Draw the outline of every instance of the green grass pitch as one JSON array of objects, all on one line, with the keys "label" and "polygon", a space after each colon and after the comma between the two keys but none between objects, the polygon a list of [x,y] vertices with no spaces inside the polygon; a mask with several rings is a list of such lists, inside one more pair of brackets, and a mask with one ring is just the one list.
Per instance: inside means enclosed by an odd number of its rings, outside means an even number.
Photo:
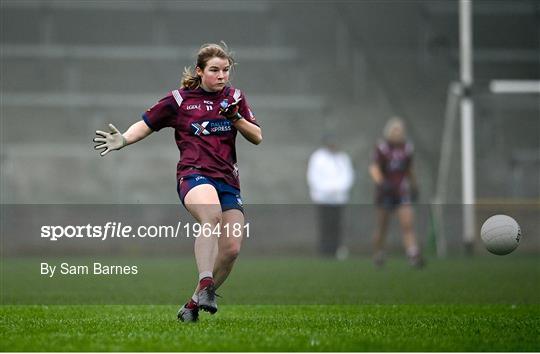
[{"label": "green grass pitch", "polygon": [[[240,259],[228,282],[220,290],[220,311],[214,316],[202,313],[198,324],[178,323],[175,318],[178,305],[190,295],[195,279],[195,268],[192,259],[130,259],[114,260],[116,264],[138,264],[141,273],[132,277],[57,277],[50,279],[39,276],[39,259],[2,259],[2,305],[0,309],[0,350],[5,351],[540,351],[540,262],[537,257],[510,255],[503,257],[490,256],[467,259],[430,260],[426,269],[420,271],[410,270],[403,258],[393,258],[383,270],[375,270],[367,259],[353,259],[342,262],[307,258],[297,259]],[[58,259],[80,264],[88,259]]]}]

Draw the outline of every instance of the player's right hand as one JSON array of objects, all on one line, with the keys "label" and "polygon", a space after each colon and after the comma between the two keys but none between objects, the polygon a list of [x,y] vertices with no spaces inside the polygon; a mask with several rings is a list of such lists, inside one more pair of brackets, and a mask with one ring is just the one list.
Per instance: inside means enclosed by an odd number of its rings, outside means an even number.
[{"label": "player's right hand", "polygon": [[127,143],[125,139],[118,129],[112,124],[109,125],[110,132],[106,132],[98,130],[96,132],[97,137],[94,138],[93,141],[99,144],[93,147],[97,150],[103,149],[100,153],[101,157],[102,156],[106,155],[109,151],[114,150],[118,150],[124,147]]},{"label": "player's right hand", "polygon": [[229,104],[227,99],[224,99],[220,104],[220,114],[227,118],[228,119],[237,120],[238,118],[239,104],[242,99],[243,98],[240,98],[234,102]]}]

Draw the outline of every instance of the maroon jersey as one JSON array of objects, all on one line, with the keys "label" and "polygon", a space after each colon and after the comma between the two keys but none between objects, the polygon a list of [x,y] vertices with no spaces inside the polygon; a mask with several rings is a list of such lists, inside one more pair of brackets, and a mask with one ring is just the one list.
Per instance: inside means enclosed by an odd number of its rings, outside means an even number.
[{"label": "maroon jersey", "polygon": [[414,149],[412,143],[406,142],[408,143],[394,145],[389,143],[386,141],[379,141],[376,147],[373,160],[380,169],[384,177],[384,182],[390,186],[394,192],[400,193],[409,192],[409,182],[407,176],[409,168],[411,167]]},{"label": "maroon jersey", "polygon": [[175,139],[180,152],[180,159],[177,166],[177,179],[181,178],[191,174],[202,174],[209,177],[221,179],[239,190],[239,177],[235,144],[237,131],[230,121],[219,114],[220,104],[225,98],[230,104],[241,98],[239,105],[239,112],[248,122],[258,125],[247,101],[244,95],[240,90],[230,87],[226,87],[219,92],[207,92],[200,88],[193,90],[183,88],[171,92],[143,114],[143,119],[154,132],[166,127],[171,127],[175,129]]}]

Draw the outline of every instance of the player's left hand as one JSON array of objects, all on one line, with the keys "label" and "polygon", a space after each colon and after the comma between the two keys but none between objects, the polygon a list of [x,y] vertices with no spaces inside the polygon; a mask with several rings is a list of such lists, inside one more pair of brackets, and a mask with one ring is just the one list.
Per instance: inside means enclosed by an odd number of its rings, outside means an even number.
[{"label": "player's left hand", "polygon": [[234,102],[229,104],[227,99],[226,99],[222,101],[221,100],[219,113],[225,117],[226,118],[232,120],[236,120],[240,118],[238,113],[239,109],[239,104],[242,99],[243,98],[240,98]]},{"label": "player's left hand", "polygon": [[98,130],[96,132],[97,137],[93,139],[94,142],[99,144],[94,146],[95,150],[104,149],[100,154],[102,156],[106,155],[109,151],[114,150],[118,150],[127,145],[126,140],[117,128],[113,124],[109,124],[110,132],[106,132]]}]

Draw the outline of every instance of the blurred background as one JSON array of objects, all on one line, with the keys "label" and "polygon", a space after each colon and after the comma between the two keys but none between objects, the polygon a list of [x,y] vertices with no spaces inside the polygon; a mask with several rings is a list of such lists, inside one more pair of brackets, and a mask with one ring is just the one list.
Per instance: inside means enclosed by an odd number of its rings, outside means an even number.
[{"label": "blurred background", "polygon": [[[373,215],[373,187],[367,170],[375,144],[387,119],[396,114],[403,118],[416,149],[415,166],[421,190],[417,226],[426,248],[434,231],[429,206],[435,197],[446,116],[453,106],[448,87],[459,79],[458,1],[16,1],[2,0],[0,24],[1,130],[1,201],[3,205],[54,204],[53,208],[67,208],[74,204],[162,204],[179,205],[175,184],[175,170],[179,155],[171,130],[164,130],[125,150],[100,158],[92,143],[95,129],[105,129],[110,121],[123,131],[170,90],[178,87],[183,67],[192,66],[200,44],[224,40],[235,53],[238,63],[231,82],[244,91],[263,129],[264,143],[256,147],[239,138],[237,146],[243,198],[252,207],[252,220],[268,226],[280,212],[283,221],[295,215],[295,222],[282,222],[286,230],[258,228],[259,234],[270,234],[253,242],[252,252],[314,252],[316,227],[306,180],[308,157],[320,144],[322,135],[330,131],[338,137],[341,148],[351,156],[356,175],[346,222],[346,243],[354,253],[369,252]],[[525,234],[520,252],[540,252],[540,103],[538,94],[494,94],[488,85],[492,79],[540,80],[540,4],[537,0],[473,1],[473,20],[476,188],[478,222],[495,213],[512,214],[522,225]],[[449,134],[448,174],[444,184],[446,212],[445,224],[437,226],[447,231],[450,248],[458,251],[461,243],[461,172],[459,120]],[[390,237],[391,250],[401,247],[398,235]],[[11,232],[5,211],[3,237]],[[19,219],[31,224],[33,210]],[[13,246],[12,252],[39,248]]]}]

